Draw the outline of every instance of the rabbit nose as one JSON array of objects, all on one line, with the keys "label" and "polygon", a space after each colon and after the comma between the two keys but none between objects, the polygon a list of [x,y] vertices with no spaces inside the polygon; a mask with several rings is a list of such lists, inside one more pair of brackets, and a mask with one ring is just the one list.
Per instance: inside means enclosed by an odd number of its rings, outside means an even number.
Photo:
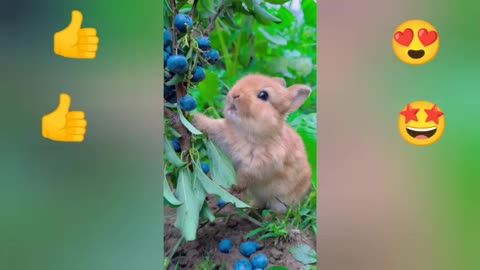
[{"label": "rabbit nose", "polygon": [[238,99],[240,96],[241,95],[233,95],[233,99]]}]

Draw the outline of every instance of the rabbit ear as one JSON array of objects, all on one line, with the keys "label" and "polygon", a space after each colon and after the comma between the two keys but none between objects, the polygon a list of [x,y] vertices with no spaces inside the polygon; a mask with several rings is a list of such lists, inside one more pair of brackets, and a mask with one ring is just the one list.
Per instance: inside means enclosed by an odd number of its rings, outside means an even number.
[{"label": "rabbit ear", "polygon": [[312,91],[310,87],[306,85],[293,85],[288,88],[288,91],[292,94],[292,98],[290,106],[288,112],[293,112],[300,108],[304,103],[311,93]]},{"label": "rabbit ear", "polygon": [[274,80],[284,87],[286,87],[286,82],[283,78],[277,77],[276,77],[271,78]]}]

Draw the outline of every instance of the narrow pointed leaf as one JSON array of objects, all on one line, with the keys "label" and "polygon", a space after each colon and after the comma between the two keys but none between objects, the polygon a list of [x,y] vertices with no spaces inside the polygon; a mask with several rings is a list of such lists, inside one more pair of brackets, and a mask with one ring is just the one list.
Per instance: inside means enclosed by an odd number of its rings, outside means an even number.
[{"label": "narrow pointed leaf", "polygon": [[211,140],[207,140],[205,144],[206,146],[209,159],[211,162],[211,174],[212,178],[216,183],[225,188],[229,188],[233,185],[237,183],[236,174],[232,164],[229,159]]},{"label": "narrow pointed leaf", "polygon": [[164,192],[163,190],[164,198],[169,205],[169,206],[173,208],[182,205],[182,202],[177,199],[171,190],[169,185],[167,181],[166,174],[166,167],[164,170],[164,179],[163,184]]},{"label": "narrow pointed leaf", "polygon": [[238,208],[249,208],[251,207],[234,196],[229,193],[218,184],[211,180],[208,176],[204,174],[199,164],[196,161],[194,169],[195,178],[200,182],[207,193],[217,195],[226,202],[231,203]]},{"label": "narrow pointed leaf", "polygon": [[200,215],[201,218],[207,219],[211,222],[214,222],[215,220],[215,216],[209,207],[207,203],[204,203],[204,204],[201,210]]},{"label": "narrow pointed leaf", "polygon": [[176,167],[181,167],[185,165],[186,163],[181,160],[178,156],[173,147],[170,141],[165,137],[164,138],[164,150],[165,156],[170,163]]},{"label": "narrow pointed leaf", "polygon": [[172,86],[184,81],[185,79],[185,75],[175,74],[173,78],[172,78],[167,82],[166,83],[167,86]]},{"label": "narrow pointed leaf", "polygon": [[175,227],[179,229],[182,233],[182,236],[188,241],[192,241],[196,239],[196,234],[199,222],[199,216],[201,205],[197,204],[193,197],[195,196],[193,191],[192,182],[192,175],[187,167],[183,167],[179,172],[177,183],[177,187],[175,193],[176,196],[183,204],[177,208]]},{"label": "narrow pointed leaf", "polygon": [[289,251],[297,261],[301,263],[306,265],[309,264],[313,264],[317,262],[317,255],[315,251],[307,245],[303,244],[298,246],[289,248]]},{"label": "narrow pointed leaf", "polygon": [[177,106],[177,108],[178,114],[182,123],[192,134],[197,135],[201,135],[202,133],[197,129],[187,120],[183,114],[182,110],[181,110],[180,106]]}]

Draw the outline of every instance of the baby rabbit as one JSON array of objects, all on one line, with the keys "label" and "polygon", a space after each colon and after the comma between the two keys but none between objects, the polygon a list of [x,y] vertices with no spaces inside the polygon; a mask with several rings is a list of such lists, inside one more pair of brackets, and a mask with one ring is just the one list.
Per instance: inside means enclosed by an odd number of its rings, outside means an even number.
[{"label": "baby rabbit", "polygon": [[200,113],[194,115],[193,124],[219,146],[231,159],[237,174],[238,183],[233,189],[236,193],[247,189],[253,197],[253,206],[260,209],[267,208],[280,213],[286,212],[288,206],[294,206],[300,202],[310,187],[312,174],[307,158],[304,144],[301,138],[286,122],[287,115],[302,106],[311,93],[311,88],[305,85],[294,85],[287,88],[285,80],[278,78],[273,78],[258,74],[253,74],[245,77],[237,82],[227,95],[224,110],[225,119],[212,119]]}]

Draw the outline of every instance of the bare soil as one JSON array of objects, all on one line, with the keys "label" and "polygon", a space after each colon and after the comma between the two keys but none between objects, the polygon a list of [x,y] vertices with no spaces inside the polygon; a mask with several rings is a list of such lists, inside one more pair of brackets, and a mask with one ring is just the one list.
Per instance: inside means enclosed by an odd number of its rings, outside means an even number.
[{"label": "bare soil", "polygon": [[[209,223],[199,229],[197,233],[197,239],[194,241],[186,242],[178,248],[172,258],[172,261],[168,269],[175,269],[175,265],[179,264],[179,269],[195,270],[195,267],[205,261],[208,256],[212,262],[219,266],[226,264],[226,269],[233,270],[236,262],[240,259],[245,258],[239,251],[240,244],[246,241],[245,236],[250,232],[259,227],[246,218],[235,216],[228,220],[225,218],[217,218],[214,223]],[[269,259],[269,265],[267,269],[272,266],[284,266],[291,270],[302,270],[306,267],[295,260],[289,252],[290,247],[305,244],[315,249],[316,244],[313,235],[308,236],[302,232],[296,232],[292,231],[289,240],[275,244],[273,239],[267,239],[257,242],[264,248],[251,256],[261,253],[265,254]],[[165,249],[165,257],[169,256],[171,251],[174,247],[181,235],[180,231],[174,226],[175,220],[175,210],[165,206],[165,233],[164,237]],[[219,242],[225,238],[232,240],[233,244],[232,250],[227,254],[221,253],[218,248]],[[218,210],[217,201],[214,197],[209,197],[208,202],[213,211]],[[222,209],[220,213],[232,213],[236,211],[230,204]],[[254,238],[247,241],[252,241],[257,240]]]}]

